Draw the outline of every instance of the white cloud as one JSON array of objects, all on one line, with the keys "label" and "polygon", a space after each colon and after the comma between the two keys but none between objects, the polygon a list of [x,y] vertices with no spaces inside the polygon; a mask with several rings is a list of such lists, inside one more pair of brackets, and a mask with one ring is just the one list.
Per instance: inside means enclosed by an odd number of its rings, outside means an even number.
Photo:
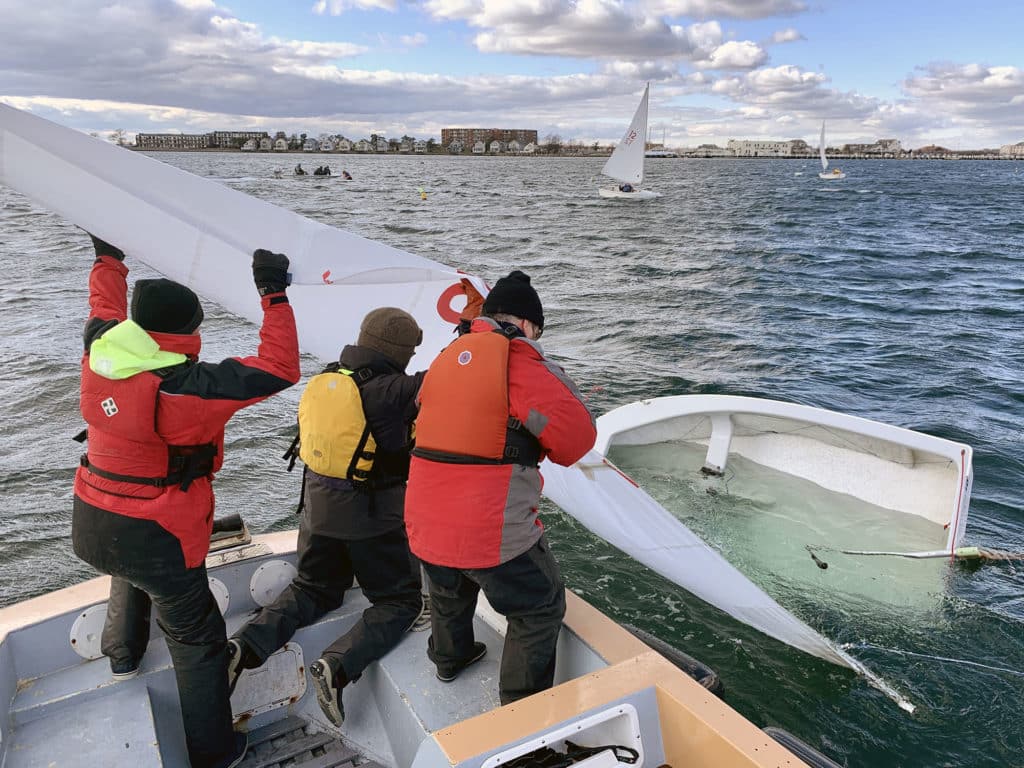
[{"label": "white cloud", "polygon": [[728,41],[715,49],[708,58],[706,62],[699,62],[698,66],[705,68],[720,69],[752,69],[764,63],[767,59],[767,54],[761,47],[750,41]]},{"label": "white cloud", "polygon": [[799,31],[794,28],[786,28],[773,33],[770,39],[771,43],[778,44],[793,42],[806,39]]},{"label": "white cloud", "polygon": [[351,9],[363,10],[380,9],[391,11],[396,10],[396,0],[317,0],[312,8],[314,13],[320,15],[327,14],[333,16],[338,16]]},{"label": "white cloud", "polygon": [[1014,66],[993,66],[977,64],[930,63],[902,82],[903,90],[919,114],[930,116],[932,124],[945,126],[950,134],[962,139],[967,146],[996,146],[1018,136],[1014,141],[1024,138],[1024,119],[1020,108],[1024,105],[1024,69]]},{"label": "white cloud", "polygon": [[420,47],[426,44],[428,38],[423,32],[418,32],[412,35],[402,35],[400,38],[400,42],[405,46],[410,48]]},{"label": "white cloud", "polygon": [[731,41],[724,46],[721,27],[717,21],[700,22],[689,25],[674,24],[651,11],[642,3],[627,3],[620,0],[535,0],[529,3],[513,3],[506,0],[427,0],[423,7],[436,19],[460,20],[481,31],[474,38],[475,47],[486,53],[540,55],[595,59],[644,59],[657,58],[690,61],[706,67],[745,68],[765,61],[766,55],[756,43],[749,41]]},{"label": "white cloud", "polygon": [[639,5],[649,12],[671,16],[683,16],[703,18],[716,17],[723,17],[743,19],[756,19],[795,14],[808,10],[808,4],[800,0],[641,0]]}]

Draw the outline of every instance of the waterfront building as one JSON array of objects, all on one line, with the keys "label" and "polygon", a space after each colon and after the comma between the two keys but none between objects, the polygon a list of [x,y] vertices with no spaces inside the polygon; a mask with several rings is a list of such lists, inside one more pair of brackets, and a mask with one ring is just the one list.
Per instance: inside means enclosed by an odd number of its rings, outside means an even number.
[{"label": "waterfront building", "polygon": [[858,143],[860,144],[845,144],[840,151],[843,155],[858,157],[878,158],[889,157],[897,157],[903,154],[903,150],[899,139],[880,139],[875,142],[870,144]]},{"label": "waterfront building", "polygon": [[507,150],[510,153],[520,153],[522,150],[522,145],[517,140],[513,140],[508,143]]},{"label": "waterfront building", "polygon": [[337,151],[342,152],[351,152],[353,148],[353,145],[351,141],[345,138],[340,138],[336,146]]},{"label": "waterfront building", "polygon": [[137,133],[135,145],[141,149],[163,149],[184,150],[205,149],[210,146],[208,134],[185,134],[173,133],[167,134]]},{"label": "waterfront building", "polygon": [[999,151],[999,156],[1002,158],[1017,158],[1024,159],[1024,141],[1013,144],[1008,144],[1001,147]]},{"label": "waterfront building", "polygon": [[495,140],[489,143],[488,151],[492,153],[500,153],[502,150],[502,144],[499,140]]},{"label": "waterfront building", "polygon": [[315,139],[311,138],[307,138],[303,144],[302,148],[304,152],[316,152],[319,148],[319,142]]},{"label": "waterfront building", "polygon": [[363,153],[372,151],[371,143],[366,139],[362,139],[355,143],[355,151]]},{"label": "waterfront building", "polygon": [[486,148],[483,141],[476,141],[473,146],[472,151],[475,154],[483,154]]},{"label": "waterfront building", "polygon": [[461,154],[464,150],[464,146],[463,141],[455,140],[448,144],[448,150],[450,154]]},{"label": "waterfront building", "polygon": [[793,141],[762,141],[736,140],[730,139],[727,143],[727,147],[737,157],[793,157]]},{"label": "waterfront building", "polygon": [[414,151],[417,153],[427,153],[427,144],[426,140],[421,139],[417,139],[414,143]]},{"label": "waterfront building", "polygon": [[258,147],[260,151],[271,151],[273,147],[273,141],[269,136],[265,136],[259,140],[259,145]]},{"label": "waterfront building", "polygon": [[383,152],[385,153],[389,151],[389,144],[387,139],[383,137],[378,137],[376,141],[375,150],[378,152]]},{"label": "waterfront building", "polygon": [[538,139],[536,130],[519,129],[479,128],[446,128],[441,130],[441,144],[449,148],[454,141],[458,141],[464,146],[472,146],[478,141],[487,143],[497,140],[506,144],[512,140],[516,140],[523,144],[531,142],[536,143]]},{"label": "waterfront building", "polygon": [[276,151],[287,151],[289,148],[287,139],[283,137],[279,137],[274,141],[273,150]]},{"label": "waterfront building", "polygon": [[709,158],[716,157],[733,157],[735,153],[731,149],[719,147],[713,144],[703,144],[695,149],[683,153],[691,157]]},{"label": "waterfront building", "polygon": [[256,139],[248,139],[240,148],[239,150],[249,152],[257,150],[258,146]]},{"label": "waterfront building", "polygon": [[238,148],[251,139],[258,141],[262,138],[269,135],[264,131],[215,131],[206,135],[209,135],[209,148]]},{"label": "waterfront building", "polygon": [[523,147],[522,152],[524,154],[533,154],[537,151],[537,146],[535,142],[529,142]]}]

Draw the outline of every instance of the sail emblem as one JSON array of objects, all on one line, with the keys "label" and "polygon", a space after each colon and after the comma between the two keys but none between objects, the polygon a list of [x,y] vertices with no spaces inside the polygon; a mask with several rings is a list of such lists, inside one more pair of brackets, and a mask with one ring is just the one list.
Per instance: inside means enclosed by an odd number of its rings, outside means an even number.
[{"label": "sail emblem", "polygon": [[468,350],[464,350],[458,355],[457,361],[459,364],[464,366],[469,364],[472,359],[472,353]]},{"label": "sail emblem", "polygon": [[102,409],[107,417],[112,417],[117,414],[119,410],[113,397],[109,397],[100,403]]}]

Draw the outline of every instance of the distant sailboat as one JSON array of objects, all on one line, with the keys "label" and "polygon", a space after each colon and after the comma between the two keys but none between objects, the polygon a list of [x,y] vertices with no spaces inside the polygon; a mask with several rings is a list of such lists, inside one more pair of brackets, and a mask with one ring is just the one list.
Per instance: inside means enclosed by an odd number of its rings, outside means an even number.
[{"label": "distant sailboat", "polygon": [[825,121],[822,122],[820,141],[819,146],[820,158],[822,170],[819,174],[819,178],[827,180],[837,180],[846,178],[846,174],[842,172],[839,168],[834,168],[831,172],[827,172],[829,164],[826,156],[825,141]]},{"label": "distant sailboat", "polygon": [[639,200],[660,197],[659,193],[641,189],[644,172],[645,140],[647,129],[649,84],[648,84],[628,129],[603,167],[601,173],[622,183],[616,188],[599,188],[600,197]]}]

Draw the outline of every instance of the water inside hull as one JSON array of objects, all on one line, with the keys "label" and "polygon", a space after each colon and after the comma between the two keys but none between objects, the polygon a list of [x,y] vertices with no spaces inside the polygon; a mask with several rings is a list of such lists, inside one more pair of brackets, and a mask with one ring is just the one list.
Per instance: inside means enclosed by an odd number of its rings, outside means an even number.
[{"label": "water inside hull", "polygon": [[[837,600],[864,617],[885,617],[884,608],[893,606],[924,612],[933,610],[941,600],[948,566],[944,560],[915,560],[847,555],[833,550],[933,550],[943,548],[947,534],[941,525],[916,515],[901,514],[756,463],[741,456],[731,456],[724,476],[708,476],[700,472],[707,452],[706,446],[682,442],[635,446],[615,446],[608,457],[694,532],[716,549],[745,576],[807,621],[814,619],[823,606],[834,606]],[[807,546],[829,567],[823,570],[811,557]]]}]

